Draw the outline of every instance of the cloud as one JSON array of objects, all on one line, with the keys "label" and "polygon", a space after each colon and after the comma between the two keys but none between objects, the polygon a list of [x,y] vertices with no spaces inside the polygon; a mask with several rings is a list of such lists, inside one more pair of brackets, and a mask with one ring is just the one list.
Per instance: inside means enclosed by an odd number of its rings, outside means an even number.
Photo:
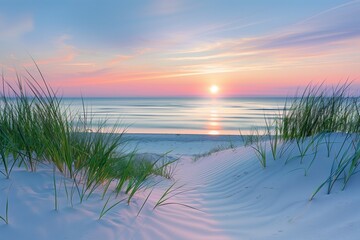
[{"label": "cloud", "polygon": [[[355,0],[353,1],[352,1],[342,4],[336,6],[321,12],[306,19],[299,23],[300,24],[302,24],[307,22],[311,22],[315,19],[321,19],[321,18],[323,15],[332,14],[335,12],[337,12],[336,14],[343,13],[342,11],[338,12],[337,11],[337,9],[342,9],[346,7],[355,5],[360,3],[360,0]],[[355,8],[353,8],[351,9],[356,11],[352,12],[356,14],[357,11],[355,6]],[[345,15],[349,14],[347,13],[349,12],[345,12],[346,13]]]},{"label": "cloud", "polygon": [[274,48],[301,47],[316,46],[335,43],[341,41],[360,37],[360,19],[359,15],[360,9],[360,1],[353,1],[327,10],[315,15],[314,16],[303,21],[296,25],[290,30],[277,36],[272,36],[264,39],[263,48]]},{"label": "cloud", "polygon": [[265,20],[249,22],[245,22],[244,18],[243,20],[242,18],[241,20],[230,22],[218,25],[211,28],[200,33],[202,36],[202,34],[206,35],[222,33],[227,32],[231,32],[248,28],[253,27],[257,25],[262,24],[268,22]]},{"label": "cloud", "polygon": [[[80,63],[74,63],[73,61],[79,54],[79,50],[75,47],[67,42],[67,41],[71,39],[71,35],[63,34],[54,41],[54,45],[56,46],[56,51],[50,55],[52,55],[52,56],[37,60],[37,64],[42,65],[63,63],[69,65],[78,64]],[[30,65],[32,64],[31,62]]]},{"label": "cloud", "polygon": [[115,65],[122,62],[127,60],[133,57],[129,55],[117,55],[109,61],[109,64],[110,66]]},{"label": "cloud", "polygon": [[33,18],[29,16],[25,16],[14,19],[11,19],[4,16],[0,15],[0,37],[2,38],[6,38],[11,39],[18,38],[29,32],[31,32],[34,28],[34,23]]},{"label": "cloud", "polygon": [[155,15],[168,15],[173,14],[185,8],[184,4],[181,1],[177,0],[155,0],[150,2],[152,2],[152,3],[149,7],[149,13]]},{"label": "cloud", "polygon": [[190,64],[194,64],[198,67],[219,63],[227,64],[226,72],[231,70],[236,71],[255,69],[278,68],[282,66],[311,66],[329,64],[336,62],[350,62],[355,60],[354,55],[360,52],[360,48],[356,50],[360,43],[360,18],[357,13],[360,12],[360,1],[352,1],[352,2],[335,7],[317,14],[312,17],[279,32],[266,35],[249,38],[225,39],[214,42],[203,42],[192,47],[169,52],[165,57],[166,60],[172,62],[179,67]]},{"label": "cloud", "polygon": [[111,66],[124,62],[124,61],[138,57],[148,52],[149,50],[145,48],[141,49],[135,50],[133,54],[125,54],[127,55],[121,54],[117,54],[113,56],[112,57],[107,63]]},{"label": "cloud", "polygon": [[314,47],[325,44],[330,44],[349,39],[360,37],[360,31],[353,29],[344,29],[340,31],[324,30],[312,30],[295,33],[284,34],[284,35],[277,37],[271,37],[267,39],[261,39],[264,43],[259,45],[262,48],[267,49],[297,47]]},{"label": "cloud", "polygon": [[111,73],[111,69],[109,68],[103,68],[99,69],[93,69],[86,71],[81,71],[69,73],[64,74],[64,73],[59,74],[62,79],[63,77],[62,82],[63,82],[67,79],[69,79],[69,81],[73,81],[74,78],[78,78],[85,79],[85,80],[89,78],[100,77],[108,74]]}]

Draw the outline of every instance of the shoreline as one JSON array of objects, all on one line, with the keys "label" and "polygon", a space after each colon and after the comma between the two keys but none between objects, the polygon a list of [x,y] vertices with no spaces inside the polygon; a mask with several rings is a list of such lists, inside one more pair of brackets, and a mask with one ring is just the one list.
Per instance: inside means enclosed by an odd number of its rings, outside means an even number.
[{"label": "shoreline", "polygon": [[124,133],[124,138],[134,141],[138,140],[153,141],[178,141],[182,142],[197,141],[242,141],[241,136],[239,135],[221,135],[199,134],[182,134],[162,133]]},{"label": "shoreline", "polygon": [[204,154],[217,149],[224,149],[238,147],[243,145],[243,141],[240,136],[222,135],[215,135],[217,136],[209,135],[183,134],[132,134],[126,133],[124,135],[124,139],[127,143],[127,149],[129,150],[136,149],[138,153],[157,154],[159,155],[167,153],[170,155],[181,156],[194,156]]}]

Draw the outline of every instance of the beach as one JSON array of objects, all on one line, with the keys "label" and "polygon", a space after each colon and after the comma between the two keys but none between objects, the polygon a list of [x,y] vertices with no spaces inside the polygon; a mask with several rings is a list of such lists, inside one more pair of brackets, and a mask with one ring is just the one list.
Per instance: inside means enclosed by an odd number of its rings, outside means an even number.
[{"label": "beach", "polygon": [[[98,190],[80,204],[77,195],[70,201],[68,192],[71,187],[71,181],[55,171],[55,175],[51,164],[40,164],[35,172],[29,172],[22,168],[14,167],[10,179],[0,178],[0,186],[2,193],[0,200],[0,215],[4,216],[6,201],[8,199],[9,224],[0,223],[0,231],[3,239],[196,239],[357,239],[360,233],[360,212],[356,211],[360,196],[360,191],[356,186],[360,180],[359,174],[354,174],[343,191],[341,181],[336,182],[329,195],[323,187],[310,202],[310,197],[328,176],[334,160],[339,152],[344,152],[343,142],[348,140],[345,134],[338,133],[314,140],[311,136],[301,143],[305,146],[312,145],[306,155],[302,156],[294,142],[284,144],[282,156],[273,161],[270,147],[265,151],[268,158],[266,169],[262,167],[253,149],[245,146],[239,136],[163,135],[129,135],[129,147],[137,146],[138,152],[158,156],[165,154],[171,159],[178,159],[173,163],[174,171],[172,177],[168,179],[158,176],[148,180],[149,187],[137,193],[129,204],[124,200],[109,210],[102,218],[98,219],[107,197],[101,200],[102,191]],[[120,195],[109,197],[107,207],[120,200],[124,196]],[[54,178],[56,182],[58,210],[54,210]],[[170,186],[170,193],[162,204],[154,208]],[[329,139],[333,142],[330,153],[326,144]],[[352,139],[358,140],[355,134]]]},{"label": "beach", "polygon": [[0,18],[0,240],[282,240],[360,240],[360,212],[357,208],[360,202],[360,0],[291,1],[231,1],[201,0],[195,1],[163,0],[141,1],[36,1],[1,1]]}]

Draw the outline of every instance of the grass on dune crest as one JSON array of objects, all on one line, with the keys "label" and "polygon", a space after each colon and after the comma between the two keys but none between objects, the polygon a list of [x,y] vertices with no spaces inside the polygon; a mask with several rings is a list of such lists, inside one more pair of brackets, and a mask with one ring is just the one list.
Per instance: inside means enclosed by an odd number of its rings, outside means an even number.
[{"label": "grass on dune crest", "polygon": [[[128,194],[128,203],[137,191],[141,190],[145,181],[152,175],[159,175],[163,174],[170,178],[169,173],[166,169],[170,163],[164,161],[161,165],[159,161],[154,163],[145,159],[136,158],[136,151],[123,151],[126,145],[124,137],[126,129],[117,124],[105,132],[106,121],[94,123],[91,116],[86,109],[83,102],[83,113],[71,112],[67,106],[62,105],[62,100],[47,83],[38,67],[38,78],[28,71],[26,76],[21,77],[17,74],[17,82],[11,86],[2,75],[2,86],[0,104],[0,156],[1,160],[0,171],[6,178],[10,178],[11,172],[15,166],[24,167],[30,171],[35,171],[38,164],[53,164],[58,171],[73,181],[72,189],[66,191],[72,200],[74,192],[78,194],[81,202],[88,197],[100,186],[107,186],[102,189],[104,196],[108,190],[110,183],[116,182],[114,191],[118,194],[122,192]],[[57,209],[57,186],[54,174],[55,209]]]},{"label": "grass on dune crest", "polygon": [[206,152],[198,154],[195,154],[193,157],[193,161],[196,161],[200,159],[211,155],[217,152],[218,152],[229,149],[234,149],[235,147],[235,145],[230,140],[229,144],[225,145],[219,145],[213,148]]},{"label": "grass on dune crest", "polygon": [[319,133],[332,132],[345,132],[360,133],[360,116],[359,112],[360,104],[359,97],[349,94],[349,90],[350,84],[345,83],[345,84],[334,87],[336,88],[328,89],[321,86],[315,87],[308,86],[300,97],[291,102],[289,107],[285,106],[285,108],[289,108],[289,110],[284,110],[283,114],[277,124],[283,139],[296,139],[311,136]]},{"label": "grass on dune crest", "polygon": [[[271,157],[275,160],[279,157],[284,157],[286,152],[290,152],[284,164],[290,161],[298,159],[301,165],[305,157],[312,157],[309,165],[305,170],[305,175],[313,163],[318,157],[317,153],[320,146],[325,143],[329,158],[335,142],[332,138],[334,133],[339,133],[346,134],[340,147],[335,155],[328,177],[319,186],[311,197],[311,200],[323,187],[327,186],[327,193],[330,194],[335,184],[342,180],[343,184],[342,188],[344,190],[352,175],[357,172],[360,161],[360,146],[359,142],[360,124],[360,96],[350,94],[350,84],[346,83],[332,88],[326,88],[322,85],[318,86],[308,86],[299,97],[295,97],[291,102],[287,102],[276,118],[272,119],[265,118],[266,128],[266,132],[255,129],[252,135],[246,136],[242,136],[246,146],[252,147],[262,166],[265,168],[268,158]],[[266,147],[271,150],[271,155],[266,154]]]}]

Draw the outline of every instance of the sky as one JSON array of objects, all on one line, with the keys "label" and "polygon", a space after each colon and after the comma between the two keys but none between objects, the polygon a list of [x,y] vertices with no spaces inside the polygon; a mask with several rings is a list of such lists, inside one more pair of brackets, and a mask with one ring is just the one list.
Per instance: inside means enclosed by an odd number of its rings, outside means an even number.
[{"label": "sky", "polygon": [[347,0],[251,0],[128,0],[118,1],[70,0],[56,1],[0,0],[0,67],[6,79],[11,82],[17,72],[23,74],[25,70],[34,71],[33,58],[52,87],[65,96],[105,97],[170,96],[208,96],[210,86],[218,85],[218,96],[288,96],[309,84],[317,84],[334,85],[340,82],[352,81],[352,89],[360,90],[360,0],[351,1]]}]

